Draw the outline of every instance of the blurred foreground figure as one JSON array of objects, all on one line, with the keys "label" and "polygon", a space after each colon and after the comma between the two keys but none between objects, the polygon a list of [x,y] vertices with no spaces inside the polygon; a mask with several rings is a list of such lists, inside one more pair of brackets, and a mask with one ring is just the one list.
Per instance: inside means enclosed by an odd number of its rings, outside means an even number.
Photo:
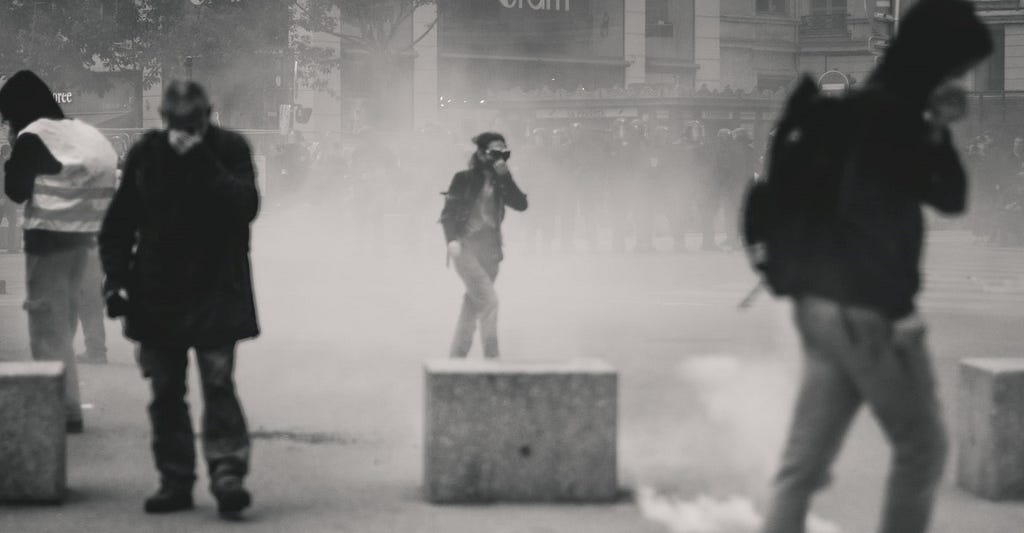
[{"label": "blurred foreground figure", "polygon": [[96,236],[115,188],[117,155],[109,142],[96,128],[77,120],[66,118],[45,83],[30,71],[20,71],[0,89],[0,113],[9,126],[13,149],[5,167],[5,192],[13,202],[25,204],[23,229],[26,259],[27,297],[24,307],[28,313],[31,349],[34,360],[58,360],[65,364],[68,432],[81,432],[83,425],[77,370],[72,343],[77,320],[77,304],[90,252],[96,245]]},{"label": "blurred foreground figure", "polygon": [[498,300],[494,285],[500,262],[503,258],[501,226],[505,213],[505,205],[520,212],[527,208],[527,198],[513,180],[507,164],[510,155],[503,135],[487,132],[473,139],[477,149],[470,159],[470,168],[455,175],[445,195],[446,199],[441,218],[450,259],[467,287],[450,352],[452,358],[465,358],[470,350],[478,321],[485,358],[497,358],[499,354],[497,331]]},{"label": "blurred foreground figure", "polygon": [[205,406],[202,440],[213,492],[222,515],[230,519],[250,504],[250,496],[241,483],[249,468],[250,440],[233,381],[236,342],[258,335],[249,261],[250,225],[257,214],[259,202],[250,148],[241,135],[210,125],[211,106],[204,90],[196,83],[176,81],[168,85],[160,111],[168,129],[148,132],[128,153],[120,186],[99,235],[101,256],[106,278],[104,290],[109,316],[125,316],[125,335],[140,343],[139,358],[143,374],[151,379],[153,399],[148,409],[153,429],[153,451],[161,479],[160,491],[145,502],[145,510],[153,514],[192,508],[192,489],[196,479],[194,436],[185,396],[189,348],[195,348]]},{"label": "blurred foreground figure", "polygon": [[[891,466],[879,528],[880,533],[920,533],[927,530],[947,454],[947,440],[925,337],[925,324],[915,311],[914,300],[920,286],[919,264],[924,231],[921,206],[926,203],[949,215],[964,211],[966,178],[947,126],[965,114],[965,94],[952,83],[993,49],[988,31],[976,17],[971,3],[960,0],[923,0],[908,12],[892,46],[864,88],[834,105],[846,106],[851,123],[844,133],[827,134],[845,155],[838,166],[835,190],[822,194],[823,203],[835,203],[833,214],[817,219],[815,238],[800,245],[801,261],[793,263],[786,292],[769,280],[776,292],[795,296],[795,319],[806,352],[803,380],[790,433],[764,526],[765,533],[803,533],[811,495],[828,483],[831,466],[854,415],[863,403],[870,407],[892,447]],[[791,126],[796,92],[781,122],[773,151],[768,180],[786,178],[774,174],[786,153],[785,143],[796,144],[814,135]],[[789,168],[799,172],[800,161],[791,161]]]}]

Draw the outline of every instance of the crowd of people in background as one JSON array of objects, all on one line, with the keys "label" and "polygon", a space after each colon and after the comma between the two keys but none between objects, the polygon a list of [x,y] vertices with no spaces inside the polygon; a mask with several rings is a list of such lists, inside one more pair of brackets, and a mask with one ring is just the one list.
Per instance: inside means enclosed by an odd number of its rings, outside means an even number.
[{"label": "crowd of people in background", "polygon": [[972,138],[967,147],[964,162],[972,179],[972,193],[971,204],[966,222],[978,241],[1000,246],[1024,246],[1024,136],[1018,136],[1009,141],[1008,137],[999,137],[987,132]]},{"label": "crowd of people in background", "polygon": [[[617,119],[609,126],[575,123],[562,127],[509,128],[505,131],[513,156],[509,163],[515,176],[531,194],[531,216],[510,225],[509,240],[523,245],[528,253],[602,251],[645,253],[659,249],[679,251],[734,251],[741,248],[737,231],[738,215],[748,179],[761,171],[768,140],[758,143],[748,128],[719,128],[694,120],[677,128],[653,127],[638,119]],[[312,142],[295,133],[275,149],[277,185],[269,184],[268,197],[282,205],[297,202],[324,208],[340,216],[339,231],[373,239],[435,246],[438,196],[451,176],[450,169],[467,158],[464,136],[434,126],[403,137],[367,130],[351,138],[330,135]],[[963,146],[964,160],[972,177],[969,215],[962,220],[940,223],[972,232],[978,245],[1024,246],[1024,135],[1005,143],[987,133],[975,137]]]},{"label": "crowd of people in background", "polygon": [[[654,251],[656,238],[676,251],[738,250],[737,219],[747,180],[761,169],[767,143],[757,143],[748,129],[715,128],[694,120],[678,128],[652,127],[637,119],[617,119],[607,128],[576,123],[563,127],[537,127],[508,131],[512,170],[531,192],[532,214],[510,228],[511,240],[524,243],[527,252],[607,250],[642,253]],[[308,139],[297,130],[268,146],[265,182],[270,206],[309,205],[337,216],[337,231],[352,237],[355,244],[376,240],[426,246],[436,245],[436,220],[441,191],[449,179],[450,168],[466,159],[464,136],[434,126],[403,137],[367,130],[349,138],[334,134]],[[1024,246],[1024,136],[995,135],[986,131],[964,145],[964,160],[972,177],[969,214],[957,227],[971,231],[979,245]],[[12,254],[21,250],[19,207],[11,202],[0,204],[0,248]],[[129,144],[122,133],[110,137],[122,163]],[[0,161],[9,157],[10,144],[0,144]],[[437,198],[436,204],[422,199]]]},{"label": "crowd of people in background", "polygon": [[[651,128],[639,120],[619,119],[606,129],[574,123],[564,128],[527,128],[505,131],[513,156],[509,163],[515,176],[530,191],[532,215],[510,227],[510,239],[523,244],[528,252],[575,252],[605,250],[641,253],[655,251],[655,238],[671,243],[673,249],[738,250],[737,215],[747,180],[758,170],[764,146],[756,146],[748,129],[720,129],[708,135],[705,125],[695,121],[673,131],[666,127]],[[314,142],[293,134],[275,152],[280,156],[272,173],[278,183],[269,185],[268,197],[282,205],[298,203],[332,210],[344,221],[338,229],[360,235],[362,242],[393,239],[422,240],[426,246],[436,244],[436,221],[441,192],[450,177],[450,172],[468,158],[463,137],[436,127],[425,128],[404,139],[367,130],[352,139],[328,136]],[[686,234],[698,235],[688,245]],[[437,204],[425,199],[438,198]]]}]

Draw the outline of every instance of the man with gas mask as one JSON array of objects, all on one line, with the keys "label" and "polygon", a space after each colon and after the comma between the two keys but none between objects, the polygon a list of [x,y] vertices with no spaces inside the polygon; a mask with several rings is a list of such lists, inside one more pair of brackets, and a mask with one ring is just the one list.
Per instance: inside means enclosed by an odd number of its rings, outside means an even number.
[{"label": "man with gas mask", "polygon": [[109,316],[124,316],[125,335],[139,344],[139,364],[151,383],[153,395],[149,410],[153,431],[152,449],[161,478],[159,491],[144,502],[147,513],[165,513],[191,508],[196,463],[193,430],[185,397],[188,350],[195,348],[205,406],[201,438],[213,495],[224,518],[235,518],[252,500],[242,483],[249,467],[250,439],[233,380],[236,342],[258,335],[249,259],[250,226],[257,214],[259,202],[251,151],[244,137],[210,124],[211,105],[204,89],[194,82],[173,81],[167,86],[160,109],[167,129],[148,132],[128,153],[121,182],[100,233],[100,253],[106,277],[104,291]]},{"label": "man with gas mask", "polygon": [[449,355],[454,358],[464,358],[469,354],[478,322],[485,357],[491,359],[499,357],[497,326],[498,300],[494,285],[500,263],[503,258],[501,225],[504,218],[506,206],[518,211],[527,209],[527,198],[512,178],[507,162],[511,154],[507,147],[505,137],[498,133],[485,132],[472,139],[477,149],[470,158],[469,169],[455,175],[445,196],[445,204],[440,218],[448,248],[448,255],[466,286],[466,290]]}]

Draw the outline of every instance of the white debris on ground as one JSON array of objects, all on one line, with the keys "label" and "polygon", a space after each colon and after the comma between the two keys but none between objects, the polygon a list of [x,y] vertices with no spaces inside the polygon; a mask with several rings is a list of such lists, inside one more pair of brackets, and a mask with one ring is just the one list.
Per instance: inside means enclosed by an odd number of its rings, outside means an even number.
[{"label": "white debris on ground", "polygon": [[[756,510],[752,501],[748,498],[735,496],[724,499],[717,499],[702,495],[693,500],[684,500],[667,495],[660,494],[651,487],[640,487],[638,502],[644,518],[663,525],[673,533],[753,533],[761,526],[763,518]],[[807,521],[807,533],[841,533],[841,529],[836,525],[812,514]]]}]

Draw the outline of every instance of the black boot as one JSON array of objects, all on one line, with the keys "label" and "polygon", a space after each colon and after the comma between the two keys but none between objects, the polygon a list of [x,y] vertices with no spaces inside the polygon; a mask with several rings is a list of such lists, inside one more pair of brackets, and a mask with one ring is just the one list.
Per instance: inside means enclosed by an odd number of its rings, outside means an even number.
[{"label": "black boot", "polygon": [[169,513],[193,508],[193,502],[191,490],[167,485],[163,485],[156,494],[146,500],[144,507],[146,513],[155,514]]},{"label": "black boot", "polygon": [[219,477],[211,483],[211,491],[218,502],[218,510],[222,517],[229,519],[238,519],[242,510],[250,506],[251,502],[251,496],[243,486],[241,477],[231,475]]}]

